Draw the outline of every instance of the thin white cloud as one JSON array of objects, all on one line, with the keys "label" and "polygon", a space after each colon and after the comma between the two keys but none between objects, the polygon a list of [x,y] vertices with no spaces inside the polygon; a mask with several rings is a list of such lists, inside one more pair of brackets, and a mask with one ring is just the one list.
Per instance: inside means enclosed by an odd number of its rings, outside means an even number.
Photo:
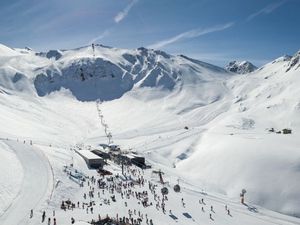
[{"label": "thin white cloud", "polygon": [[[122,11],[118,12],[118,13],[114,18],[115,23],[117,24],[121,22],[129,13],[131,9],[139,0],[132,0]],[[110,35],[111,31],[112,30],[114,26],[112,26],[104,31],[99,35],[91,40],[90,40],[88,44],[91,44],[104,38],[105,37]]]},{"label": "thin white cloud", "polygon": [[88,44],[90,45],[91,44],[96,43],[96,41],[98,41],[109,35],[110,35],[111,29],[108,29],[106,30],[96,37],[91,40],[90,40]]},{"label": "thin white cloud", "polygon": [[251,21],[252,20],[258,16],[265,14],[269,14],[271,13],[278,8],[287,2],[287,0],[284,0],[270,4],[256,12],[248,16],[247,21]]},{"label": "thin white cloud", "polygon": [[224,30],[229,28],[233,26],[234,24],[233,22],[225,24],[214,26],[209,28],[201,29],[195,29],[184,32],[168,39],[162,40],[148,46],[148,48],[158,49],[174,43],[185,39],[195,38],[207,34]]},{"label": "thin white cloud", "polygon": [[132,0],[122,11],[118,12],[118,13],[114,18],[115,23],[119,23],[120,22],[127,16],[131,9],[139,0]]}]

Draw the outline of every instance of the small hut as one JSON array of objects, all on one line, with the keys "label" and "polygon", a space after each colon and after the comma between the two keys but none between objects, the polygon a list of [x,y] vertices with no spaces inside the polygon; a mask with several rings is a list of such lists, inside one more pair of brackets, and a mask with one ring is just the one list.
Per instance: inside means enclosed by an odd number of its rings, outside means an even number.
[{"label": "small hut", "polygon": [[289,129],[286,128],[282,130],[283,134],[291,134],[293,132],[291,131],[293,130]]}]

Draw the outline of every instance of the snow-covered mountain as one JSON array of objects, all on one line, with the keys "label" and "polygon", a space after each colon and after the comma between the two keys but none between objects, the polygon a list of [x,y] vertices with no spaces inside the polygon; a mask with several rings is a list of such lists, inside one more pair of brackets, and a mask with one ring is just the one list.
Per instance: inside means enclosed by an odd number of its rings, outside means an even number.
[{"label": "snow-covered mountain", "polygon": [[232,61],[224,68],[229,71],[234,73],[241,74],[246,74],[254,71],[258,68],[251,63],[252,62],[244,61],[240,62],[236,61]]},{"label": "snow-covered mountain", "polygon": [[[188,58],[184,56],[173,56],[161,51],[142,48],[131,50],[117,49],[96,44],[95,48],[89,46],[71,50],[54,50],[44,53],[36,53],[27,49],[20,50],[6,49],[7,54],[1,54],[6,57],[2,62],[2,69],[7,70],[4,76],[10,76],[14,84],[19,79],[25,82],[26,78],[33,80],[34,86],[39,96],[44,96],[52,92],[65,88],[71,91],[74,96],[80,100],[112,100],[120,97],[126,92],[133,89],[141,87],[158,87],[167,90],[173,90],[175,86],[180,86],[185,82],[189,82],[211,80],[217,76],[228,76],[225,70],[215,66]],[[16,73],[24,75],[21,79],[19,75],[15,75]],[[31,63],[29,72],[27,65]],[[18,64],[14,61],[18,59]],[[7,57],[10,55],[14,57]]]},{"label": "snow-covered mountain", "polygon": [[[97,99],[106,100],[112,100],[120,97],[126,92],[135,88],[142,87],[158,87],[168,90],[173,90],[176,85],[178,86],[182,85],[184,81],[193,80],[193,79],[200,80],[211,79],[206,73],[207,69],[218,74],[226,72],[219,68],[208,64],[190,60],[189,58],[182,56],[172,56],[164,52],[142,48],[134,50],[128,50],[116,49],[100,45],[96,45],[94,49],[90,46],[68,51],[50,51],[41,55],[51,59],[53,63],[46,66],[35,71],[37,75],[34,82],[37,93],[41,96],[46,95],[56,90],[63,88],[69,89],[78,100],[93,100]],[[210,76],[216,75],[214,73]]]},{"label": "snow-covered mountain", "polygon": [[[161,51],[142,48],[132,50],[118,49],[99,45],[69,50],[54,50],[44,53],[37,53],[30,49],[14,49],[0,45],[0,137],[5,138],[27,140],[46,145],[50,143],[58,147],[64,147],[78,143],[83,143],[94,146],[107,141],[98,120],[95,100],[102,100],[101,108],[113,137],[114,142],[125,149],[132,149],[145,155],[150,162],[192,186],[223,195],[234,201],[238,201],[241,189],[247,189],[247,201],[289,215],[300,216],[299,192],[300,180],[300,154],[298,148],[300,144],[300,75],[299,51],[292,57],[287,56],[281,57],[257,69],[249,64],[234,63],[239,67],[233,72],[182,55],[174,56]],[[0,206],[0,212],[19,189],[10,189],[15,184],[20,184],[20,179],[0,187],[1,193],[11,190],[8,200]],[[0,149],[1,156],[13,160],[15,156],[12,152]],[[285,128],[292,129],[292,134],[278,134]],[[10,174],[4,167],[1,163],[2,174]],[[17,165],[13,165],[16,171],[23,170]],[[231,72],[244,73],[239,75]]]}]

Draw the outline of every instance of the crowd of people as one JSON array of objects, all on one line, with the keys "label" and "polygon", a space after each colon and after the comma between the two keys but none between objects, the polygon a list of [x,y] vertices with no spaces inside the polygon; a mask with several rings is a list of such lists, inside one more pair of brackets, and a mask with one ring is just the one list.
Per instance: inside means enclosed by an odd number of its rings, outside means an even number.
[{"label": "crowd of people", "polygon": [[[60,207],[61,210],[66,211],[82,210],[92,218],[89,222],[96,225],[102,225],[102,221],[112,221],[111,224],[122,225],[142,225],[140,224],[154,225],[153,219],[140,207],[146,208],[150,207],[176,220],[178,219],[173,213],[171,209],[173,206],[168,204],[169,199],[167,194],[163,194],[159,187],[162,187],[157,183],[146,179],[144,175],[144,171],[137,167],[129,166],[124,167],[124,174],[115,174],[106,176],[100,175],[87,177],[79,182],[83,194],[81,198],[76,200],[67,199],[62,201]],[[117,203],[126,208],[127,213],[118,213],[115,215],[103,215],[101,212],[101,207],[109,206]],[[208,212],[209,218],[210,220],[214,221],[214,214],[216,213],[213,206],[206,207],[206,203],[203,198],[199,200],[199,211],[203,213]],[[45,210],[42,215],[42,223],[46,222],[50,225],[57,225],[54,210],[52,216],[46,216]],[[81,213],[75,212],[70,218],[70,223],[73,224],[77,221],[75,217],[80,217]],[[182,208],[186,208],[186,203],[183,197],[181,199],[181,204]],[[227,205],[225,205],[225,210],[228,215],[231,216],[230,211]],[[138,204],[130,204],[133,200]],[[31,219],[34,213],[31,211]],[[177,205],[181,205],[179,201]]]},{"label": "crowd of people", "polygon": [[[140,205],[145,208],[154,205],[150,199],[149,193],[154,194],[154,201],[158,201],[161,199],[155,191],[155,185],[148,181],[149,190],[142,190],[145,186],[146,181],[143,176],[143,171],[136,168],[127,167],[125,170],[124,175],[101,176],[97,178],[94,176],[89,177],[84,181],[82,182],[81,187],[86,189],[84,193],[83,193],[81,201],[73,202],[69,199],[61,202],[61,209],[65,211],[68,210],[74,210],[75,208],[83,210],[88,214],[95,214],[95,208],[98,204],[99,207],[106,205],[110,205],[118,199],[122,200],[124,203],[124,207],[128,207],[128,214],[122,216],[117,214],[113,218],[105,214],[104,219],[109,218],[120,224],[125,224],[140,225],[144,220],[149,225],[153,225],[153,220],[139,210],[134,209],[130,209],[128,201],[131,199],[135,199],[138,203]],[[103,219],[99,213],[98,214],[97,218],[89,222],[95,224]],[[74,217],[71,217],[71,223],[75,221]],[[119,198],[116,197],[117,194]]]}]

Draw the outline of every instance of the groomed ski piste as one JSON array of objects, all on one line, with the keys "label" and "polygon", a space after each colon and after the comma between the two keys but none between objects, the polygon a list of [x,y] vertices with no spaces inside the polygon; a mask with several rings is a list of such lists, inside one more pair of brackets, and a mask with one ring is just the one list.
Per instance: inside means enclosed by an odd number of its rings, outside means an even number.
[{"label": "groomed ski piste", "polygon": [[[1,46],[0,143],[0,225],[47,224],[50,217],[50,224],[65,225],[70,224],[73,217],[76,224],[87,224],[107,217],[134,220],[142,219],[141,224],[167,225],[178,224],[247,224],[300,224],[299,209],[300,157],[298,147],[300,143],[299,132],[299,65],[291,63],[292,57],[282,57],[249,74],[239,75],[231,74],[220,68],[181,56],[172,56],[144,49],[134,50],[121,50],[98,46],[94,57],[91,46],[63,52],[61,58],[56,60],[37,55],[33,52]],[[113,174],[103,178],[93,169],[89,169],[85,161],[76,151],[95,149],[101,149],[101,144],[108,144],[107,133],[112,133],[113,144],[119,145],[123,152],[134,151],[143,156],[152,168],[142,170],[135,166],[125,166],[126,176],[122,175],[121,166],[110,159],[104,168]],[[94,82],[92,78],[82,81],[81,71],[74,68],[77,64],[84,68],[84,73],[93,67],[89,60],[96,60],[101,74],[109,74]],[[125,87],[119,97],[103,95],[100,90],[102,83],[111,84],[113,88]],[[44,81],[34,79],[43,69],[52,76],[50,86]],[[83,184],[67,172],[76,170],[87,177]],[[163,213],[161,190],[165,186],[169,191]],[[118,70],[110,64],[130,72],[122,74],[120,80],[112,80],[111,71],[118,78]],[[99,105],[105,124],[100,121],[96,99],[107,98]],[[115,186],[114,193],[106,186],[122,184],[123,198]],[[75,208],[61,209],[62,201],[74,203]],[[275,133],[285,128],[292,128],[292,134],[287,135]],[[241,204],[240,192],[246,188],[245,204]],[[100,178],[107,184],[104,189],[98,188],[97,183]],[[166,71],[178,77],[172,81],[166,78]],[[82,82],[90,88],[88,93],[79,88]],[[156,171],[162,171],[165,184],[161,183]],[[128,85],[128,74],[133,77],[131,90]],[[141,69],[143,77],[135,77],[135,71]],[[179,181],[180,193],[172,189]],[[148,192],[138,199],[135,192]],[[149,182],[155,186],[155,196],[149,187]],[[143,207],[142,200],[147,197],[149,205]],[[93,57],[104,59],[111,63],[98,61]],[[79,77],[63,77],[73,73]],[[117,84],[126,80],[127,86]],[[42,224],[42,213],[45,212],[45,220]],[[144,185],[136,181],[142,178]],[[35,87],[43,94],[37,94]],[[109,126],[106,131],[102,124]],[[272,127],[276,132],[270,131]]]}]

